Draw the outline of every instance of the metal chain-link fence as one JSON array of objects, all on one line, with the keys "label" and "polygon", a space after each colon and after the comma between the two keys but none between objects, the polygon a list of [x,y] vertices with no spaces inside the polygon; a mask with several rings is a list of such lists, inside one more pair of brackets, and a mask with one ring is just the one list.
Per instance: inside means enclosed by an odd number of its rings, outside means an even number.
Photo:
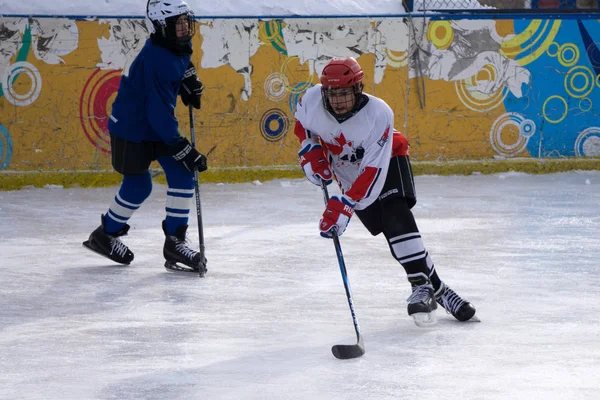
[{"label": "metal chain-link fence", "polygon": [[531,10],[540,11],[547,10],[586,11],[599,10],[599,0],[409,0],[404,2],[411,11],[446,10],[492,10],[496,9],[501,10]]}]

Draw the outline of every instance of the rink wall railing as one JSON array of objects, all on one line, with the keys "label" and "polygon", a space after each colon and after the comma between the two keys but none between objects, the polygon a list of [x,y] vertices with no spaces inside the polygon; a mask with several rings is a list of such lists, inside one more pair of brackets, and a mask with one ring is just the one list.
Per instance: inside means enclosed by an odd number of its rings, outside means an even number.
[{"label": "rink wall railing", "polygon": [[522,10],[528,13],[546,14],[550,12],[571,13],[586,13],[590,10],[599,10],[599,0],[401,0],[405,9],[411,12],[422,11],[434,11],[475,14],[478,13],[498,13],[498,9],[504,12],[520,11]]},{"label": "rink wall railing", "polygon": [[[492,172],[510,169],[538,172],[572,169],[600,169],[600,118],[600,24],[598,15],[489,15],[411,14],[392,16],[346,17],[199,18],[193,58],[205,87],[202,110],[195,112],[197,141],[200,152],[212,149],[209,172],[202,174],[204,181],[234,181],[303,176],[296,164],[298,144],[293,132],[295,104],[308,88],[315,85],[326,62],[333,56],[355,56],[366,72],[365,90],[386,100],[395,111],[396,127],[408,136],[416,173],[451,173]],[[118,183],[119,177],[111,172],[107,120],[121,78],[149,35],[144,18],[0,16],[0,190],[30,185],[54,184],[95,186]],[[185,109],[179,105],[177,112],[182,133],[190,132]]]}]

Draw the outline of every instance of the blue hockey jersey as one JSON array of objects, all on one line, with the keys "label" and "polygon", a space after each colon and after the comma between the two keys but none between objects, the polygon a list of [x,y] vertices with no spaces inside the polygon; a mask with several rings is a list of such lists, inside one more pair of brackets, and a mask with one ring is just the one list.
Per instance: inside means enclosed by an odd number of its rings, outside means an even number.
[{"label": "blue hockey jersey", "polygon": [[191,59],[191,55],[179,56],[148,39],[144,46],[131,65],[128,76],[122,76],[116,99],[113,104],[108,128],[111,133],[129,141],[139,143],[143,141],[160,141],[172,145],[178,142],[181,137],[178,131],[178,123],[174,112],[181,81]]}]

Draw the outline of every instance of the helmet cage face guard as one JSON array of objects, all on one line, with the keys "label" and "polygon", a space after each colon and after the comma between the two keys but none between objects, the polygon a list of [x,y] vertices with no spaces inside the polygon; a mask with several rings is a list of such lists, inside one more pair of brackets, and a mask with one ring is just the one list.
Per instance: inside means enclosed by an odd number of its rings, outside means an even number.
[{"label": "helmet cage face guard", "polygon": [[[356,111],[359,104],[359,99],[364,86],[362,82],[364,77],[362,69],[356,60],[351,57],[346,58],[334,58],[324,68],[320,78],[322,85],[322,99],[325,108],[337,118],[346,118],[352,116]],[[348,110],[340,114],[335,111],[334,105],[331,104],[330,97],[337,97],[335,106],[346,103],[345,109]],[[345,94],[341,93],[337,95],[331,90],[343,92],[341,88],[352,88],[352,98],[348,98],[349,94]]]},{"label": "helmet cage face guard", "polygon": [[[357,83],[353,86],[335,87],[327,87],[323,85],[321,89],[323,103],[325,108],[331,113],[340,118],[346,118],[352,116],[358,105],[358,99],[362,93],[363,87],[363,83]],[[330,96],[340,98],[345,96],[345,99],[338,100],[336,105],[341,103],[345,103],[346,112],[340,113],[337,112],[331,103]],[[342,92],[343,89],[352,89],[349,94],[337,94],[334,92],[338,91]],[[348,99],[348,95],[352,95],[350,99]]]},{"label": "helmet cage face guard", "polygon": [[[186,13],[166,18],[165,21],[164,32],[166,33],[165,37],[176,42],[181,44],[189,42],[195,34],[195,17],[192,11]],[[177,35],[177,21],[182,15],[187,19],[188,31],[187,35],[179,37]]]},{"label": "helmet cage face guard", "polygon": [[[168,2],[164,0],[149,0],[147,4],[147,19],[151,22],[153,30],[169,42],[175,44],[183,44],[189,42],[195,34],[195,16],[193,12],[184,1],[178,0],[172,0],[172,2]],[[188,34],[181,37],[177,37],[177,21],[182,15],[187,18]]]}]

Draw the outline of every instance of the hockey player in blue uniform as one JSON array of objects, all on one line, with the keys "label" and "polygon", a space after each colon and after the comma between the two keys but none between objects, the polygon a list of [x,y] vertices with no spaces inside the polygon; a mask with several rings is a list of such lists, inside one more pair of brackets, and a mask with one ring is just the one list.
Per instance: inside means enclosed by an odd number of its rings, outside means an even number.
[{"label": "hockey player in blue uniform", "polygon": [[132,63],[128,75],[122,78],[112,109],[108,126],[110,132],[113,168],[123,175],[122,183],[107,212],[101,216],[101,225],[93,231],[84,246],[118,263],[129,264],[134,260],[134,253],[119,239],[129,232],[128,220],[149,196],[153,187],[149,166],[156,159],[165,172],[168,185],[166,204],[166,217],[162,223],[165,239],[163,253],[166,260],[172,263],[180,263],[196,271],[205,267],[205,261],[200,253],[188,247],[185,241],[191,202],[194,195],[194,170],[201,172],[207,169],[207,158],[198,152],[178,130],[178,122],[174,113],[178,94],[185,105],[191,104],[199,110],[203,87],[191,62],[192,47],[191,42],[194,32],[194,14],[183,0],[149,0],[147,4],[147,16],[151,23],[152,32],[144,47]]}]

